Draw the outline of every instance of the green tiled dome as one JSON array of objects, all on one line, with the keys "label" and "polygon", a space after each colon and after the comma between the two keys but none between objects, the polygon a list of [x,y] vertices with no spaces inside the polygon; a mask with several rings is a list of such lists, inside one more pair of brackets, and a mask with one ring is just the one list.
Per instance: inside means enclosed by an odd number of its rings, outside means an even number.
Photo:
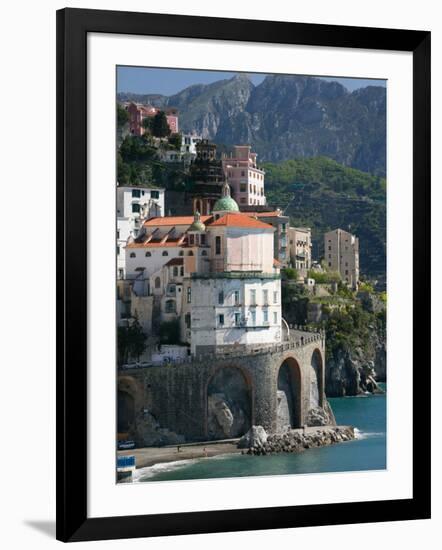
[{"label": "green tiled dome", "polygon": [[223,186],[222,193],[222,197],[217,200],[213,208],[213,212],[218,212],[222,211],[231,212],[239,212],[239,208],[236,202],[230,195],[230,187],[226,181]]},{"label": "green tiled dome", "polygon": [[192,224],[189,228],[188,231],[199,232],[204,232],[206,228],[204,224],[201,220],[200,218],[201,218],[200,214],[197,210],[194,215],[194,220]]},{"label": "green tiled dome", "polygon": [[218,199],[215,204],[213,208],[214,212],[218,211],[239,212],[239,208],[238,205],[234,199],[230,197],[223,197],[219,199]]}]

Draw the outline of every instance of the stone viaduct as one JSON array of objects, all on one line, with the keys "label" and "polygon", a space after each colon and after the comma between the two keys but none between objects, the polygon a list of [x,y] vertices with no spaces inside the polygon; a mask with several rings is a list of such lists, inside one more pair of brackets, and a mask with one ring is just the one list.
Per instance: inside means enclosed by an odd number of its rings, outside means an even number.
[{"label": "stone viaduct", "polygon": [[289,341],[270,346],[197,357],[185,362],[120,370],[118,374],[118,386],[119,418],[135,428],[141,411],[149,411],[162,427],[185,436],[187,440],[205,440],[209,438],[209,397],[214,381],[218,380],[217,391],[223,391],[222,384],[224,378],[220,374],[234,371],[244,387],[243,398],[249,414],[248,425],[262,425],[270,433],[279,429],[281,392],[284,392],[291,427],[304,426],[308,410],[324,406],[325,336],[321,333],[313,333],[291,329]]}]

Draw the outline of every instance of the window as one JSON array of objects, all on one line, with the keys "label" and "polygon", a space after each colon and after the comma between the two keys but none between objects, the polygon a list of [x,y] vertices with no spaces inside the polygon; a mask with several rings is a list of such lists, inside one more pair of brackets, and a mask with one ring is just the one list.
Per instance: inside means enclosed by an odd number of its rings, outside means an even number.
[{"label": "window", "polygon": [[240,293],[237,289],[235,292],[234,290],[234,303],[235,305],[239,305],[240,301]]},{"label": "window", "polygon": [[120,253],[120,246],[117,246],[117,255],[121,254]]},{"label": "window", "polygon": [[190,304],[191,302],[191,287],[188,287],[187,290],[187,303]]},{"label": "window", "polygon": [[173,276],[176,277],[178,276],[178,267],[175,266],[173,269]]},{"label": "window", "polygon": [[276,305],[278,302],[278,293],[279,292],[275,291],[273,293],[273,301]]},{"label": "window", "polygon": [[121,230],[117,229],[117,239],[121,238],[120,237],[120,231]]},{"label": "window", "polygon": [[256,305],[256,290],[254,289],[253,288],[250,292],[250,304],[252,305]]},{"label": "window", "polygon": [[240,184],[240,192],[245,193],[247,191],[247,187],[246,184]]},{"label": "window", "polygon": [[286,230],[286,223],[282,223],[284,224],[281,224],[281,232],[285,232]]},{"label": "window", "polygon": [[331,251],[331,246],[328,246],[328,250]]},{"label": "window", "polygon": [[195,237],[194,234],[190,234],[189,237],[189,241],[190,245],[194,245],[195,240],[194,237]]},{"label": "window", "polygon": [[162,254],[162,256],[168,256],[168,252],[167,251],[163,251]]},{"label": "window", "polygon": [[137,203],[133,203],[132,206],[132,213],[139,213],[140,211],[140,205]]},{"label": "window", "polygon": [[243,169],[241,172],[241,177],[245,177],[245,172]]},{"label": "window", "polygon": [[159,191],[156,190],[152,190],[151,193],[151,198],[154,199],[159,199]]},{"label": "window", "polygon": [[182,250],[179,251],[179,256],[183,256],[184,255],[184,251]]},{"label": "window", "polygon": [[205,245],[206,243],[206,235],[201,233],[200,238],[201,245]]},{"label": "window", "polygon": [[175,304],[175,300],[167,300],[165,304],[165,312],[168,313],[175,313],[176,309]]},{"label": "window", "polygon": [[263,302],[264,304],[268,304],[268,290],[266,289],[264,290],[263,291]]},{"label": "window", "polygon": [[350,273],[349,272],[348,270],[345,270],[345,274],[346,276]]},{"label": "window", "polygon": [[224,292],[222,291],[221,290],[218,294],[218,304],[223,305],[224,303]]},{"label": "window", "polygon": [[328,262],[328,265],[330,268],[332,264],[330,263],[332,262]]},{"label": "window", "polygon": [[241,197],[240,199],[240,203],[242,204],[246,203],[246,199],[245,197]]},{"label": "window", "polygon": [[273,314],[273,320],[274,324],[278,324],[278,314],[279,313],[275,312]]},{"label": "window", "polygon": [[187,313],[185,316],[185,320],[186,328],[190,329],[191,327],[191,317],[190,313]]},{"label": "window", "polygon": [[188,256],[194,256],[194,254],[192,250],[191,250],[188,252]]},{"label": "window", "polygon": [[133,252],[130,254],[130,258],[135,258],[136,256],[137,255]]},{"label": "window", "polygon": [[220,314],[218,317],[219,323],[220,326],[224,326],[224,314]]},{"label": "window", "polygon": [[251,324],[252,326],[256,326],[256,312],[257,311],[253,310],[251,312]]},{"label": "window", "polygon": [[123,268],[119,268],[118,271],[118,275],[119,279],[123,279],[124,277],[124,270]]},{"label": "window", "polygon": [[263,321],[265,324],[268,323],[268,311],[269,310],[265,309],[263,311]]},{"label": "window", "polygon": [[220,236],[216,236],[215,241],[215,253],[216,255],[220,255],[221,253],[221,238]]},{"label": "window", "polygon": [[204,249],[201,253],[202,256],[207,256],[207,251],[205,250]]},{"label": "window", "polygon": [[137,190],[133,189],[132,192],[132,198],[139,198],[141,197],[141,193],[140,190]]},{"label": "window", "polygon": [[157,289],[161,287],[161,281],[160,277],[156,277],[155,279],[155,283],[154,284]]},{"label": "window", "polygon": [[331,254],[330,255],[329,253],[328,258],[331,259]]},{"label": "window", "polygon": [[241,314],[239,312],[235,312],[235,326],[240,326],[241,322]]},{"label": "window", "polygon": [[180,269],[180,276],[183,277],[184,275],[184,269],[183,265]]},{"label": "window", "polygon": [[147,251],[145,254],[145,257],[151,257],[151,252]]}]

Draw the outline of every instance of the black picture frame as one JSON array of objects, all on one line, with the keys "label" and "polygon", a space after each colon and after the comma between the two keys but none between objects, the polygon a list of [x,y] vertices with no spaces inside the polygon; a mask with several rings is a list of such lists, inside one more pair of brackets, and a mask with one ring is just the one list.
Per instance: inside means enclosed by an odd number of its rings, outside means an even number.
[{"label": "black picture frame", "polygon": [[[430,518],[430,32],[420,31],[278,22],[77,9],[65,9],[57,12],[57,507],[57,538],[62,541],[78,541],[293,527]],[[301,45],[405,51],[413,54],[413,339],[413,453],[413,495],[411,499],[185,513],[93,518],[87,518],[87,196],[87,33],[101,33],[229,40]]]}]

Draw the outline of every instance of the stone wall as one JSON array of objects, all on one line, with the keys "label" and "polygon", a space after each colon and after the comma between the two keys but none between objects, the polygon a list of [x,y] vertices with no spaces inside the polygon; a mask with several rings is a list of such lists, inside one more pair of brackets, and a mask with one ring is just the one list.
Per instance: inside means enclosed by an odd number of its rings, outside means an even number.
[{"label": "stone wall", "polygon": [[[238,369],[244,378],[250,397],[250,424],[263,426],[267,432],[274,433],[277,428],[278,390],[278,373],[285,360],[295,372],[299,369],[300,386],[295,389],[299,393],[300,407],[299,425],[303,425],[311,408],[318,405],[310,402],[312,393],[311,389],[312,383],[317,384],[319,397],[319,406],[323,407],[325,399],[323,392],[324,385],[325,345],[324,339],[318,334],[304,333],[303,345],[293,341],[275,346],[270,350],[257,349],[255,353],[221,357],[215,355],[205,356],[191,362],[124,370],[119,373],[119,388],[130,393],[135,393],[136,414],[139,419],[140,408],[149,410],[161,427],[186,436],[186,440],[203,440],[208,438],[208,390],[210,382],[219,370],[227,367]],[[320,358],[319,381],[315,381],[312,360],[315,349]],[[125,388],[120,388],[122,380]]]}]

